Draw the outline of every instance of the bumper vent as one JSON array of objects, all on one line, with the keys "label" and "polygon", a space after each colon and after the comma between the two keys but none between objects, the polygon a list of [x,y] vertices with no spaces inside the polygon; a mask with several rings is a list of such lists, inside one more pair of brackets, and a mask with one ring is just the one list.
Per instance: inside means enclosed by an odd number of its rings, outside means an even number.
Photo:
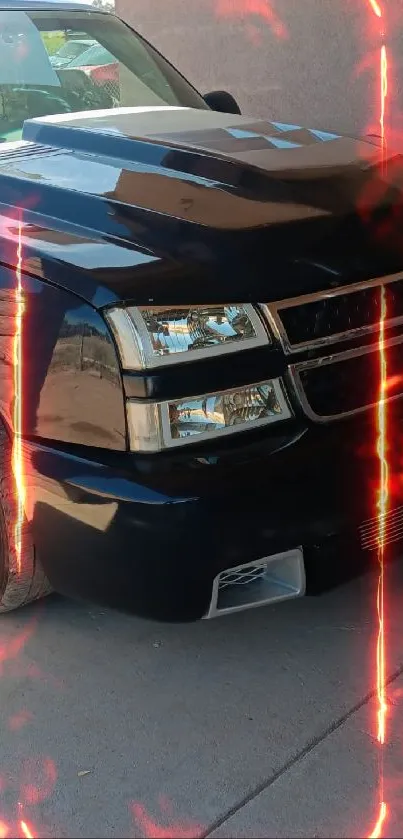
[{"label": "bumper vent", "polygon": [[242,566],[237,569],[232,569],[223,572],[220,576],[219,587],[221,591],[229,586],[236,585],[246,585],[264,577],[267,571],[267,563],[262,564],[255,564]]},{"label": "bumper vent", "polygon": [[299,597],[305,594],[305,569],[302,549],[298,548],[286,552],[269,556],[247,564],[223,570],[214,580],[211,601],[209,611],[205,617],[210,618],[259,606]]}]

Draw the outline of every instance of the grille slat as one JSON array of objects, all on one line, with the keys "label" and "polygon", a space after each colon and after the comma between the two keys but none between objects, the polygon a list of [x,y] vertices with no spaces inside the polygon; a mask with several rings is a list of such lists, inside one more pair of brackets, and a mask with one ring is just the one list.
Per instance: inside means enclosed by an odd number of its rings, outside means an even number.
[{"label": "grille slat", "polygon": [[[326,419],[357,412],[364,408],[376,405],[379,395],[379,352],[377,347],[370,352],[338,359],[337,355],[331,363],[312,366],[306,369],[302,368],[297,371],[303,392],[312,413],[317,417]],[[388,346],[388,376],[390,383],[388,390],[388,398],[399,396],[403,388],[403,335],[402,342]]]},{"label": "grille slat", "polygon": [[[291,347],[296,348],[316,341],[321,343],[328,339],[333,342],[343,336],[352,337],[357,334],[370,330],[377,331],[380,318],[380,301],[379,286],[372,286],[356,292],[323,298],[303,305],[284,308],[280,315]],[[403,321],[403,279],[392,283],[388,289],[388,306],[393,315],[390,321],[390,326]]]}]

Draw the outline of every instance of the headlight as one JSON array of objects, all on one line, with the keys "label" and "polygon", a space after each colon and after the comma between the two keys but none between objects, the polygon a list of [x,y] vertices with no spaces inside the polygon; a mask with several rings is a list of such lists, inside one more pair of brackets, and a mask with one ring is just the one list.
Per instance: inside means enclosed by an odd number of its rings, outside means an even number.
[{"label": "headlight", "polygon": [[129,401],[127,405],[131,449],[135,451],[158,451],[165,448],[197,442],[227,435],[234,432],[252,429],[267,425],[276,421],[289,418],[291,414],[280,380],[275,379],[222,392],[160,403],[149,403],[138,401]]},{"label": "headlight", "polygon": [[115,308],[109,310],[106,314],[118,345],[122,364],[125,369],[137,370],[158,367],[191,360],[200,359],[264,345],[270,342],[268,334],[254,307],[248,304],[237,305],[216,305]]}]

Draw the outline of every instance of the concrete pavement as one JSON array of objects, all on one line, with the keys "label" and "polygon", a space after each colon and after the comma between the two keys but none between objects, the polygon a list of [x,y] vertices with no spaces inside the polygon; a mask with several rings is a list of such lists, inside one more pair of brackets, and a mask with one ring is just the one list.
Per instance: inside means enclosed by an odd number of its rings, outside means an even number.
[{"label": "concrete pavement", "polygon": [[[186,836],[366,837],[377,814],[377,746],[374,740],[375,709],[369,698],[374,688],[374,659],[376,635],[375,577],[367,576],[316,599],[306,599],[214,621],[181,627],[149,623],[55,597],[2,619],[0,654],[1,662],[0,820],[10,825],[22,814],[37,836],[62,837]],[[388,569],[388,671],[393,680],[389,686],[391,743],[386,749],[385,792],[391,814],[389,836],[402,836],[403,816],[399,802],[403,768],[401,732],[403,683],[403,645],[401,641],[401,604],[403,592],[403,568],[397,565]]]}]

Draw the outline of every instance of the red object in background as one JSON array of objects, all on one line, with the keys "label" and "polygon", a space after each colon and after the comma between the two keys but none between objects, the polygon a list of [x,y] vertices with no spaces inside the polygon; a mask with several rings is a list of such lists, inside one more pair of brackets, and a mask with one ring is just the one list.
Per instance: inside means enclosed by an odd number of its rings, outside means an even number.
[{"label": "red object in background", "polygon": [[119,84],[119,68],[118,63],[111,63],[106,65],[84,66],[78,68],[82,71],[96,84],[100,85],[112,83],[115,84]]}]

